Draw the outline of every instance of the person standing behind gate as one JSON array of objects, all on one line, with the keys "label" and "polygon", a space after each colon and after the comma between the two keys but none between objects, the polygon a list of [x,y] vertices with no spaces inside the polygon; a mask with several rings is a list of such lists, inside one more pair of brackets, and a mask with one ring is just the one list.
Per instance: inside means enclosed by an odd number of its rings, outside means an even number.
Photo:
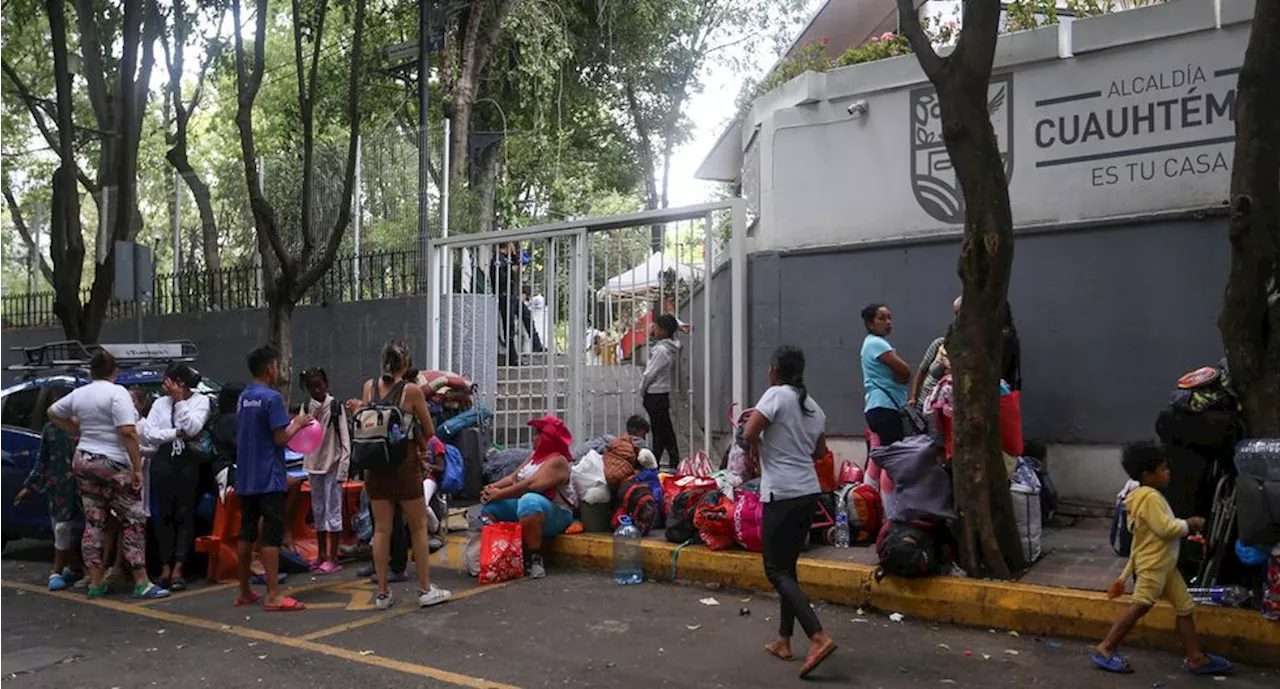
[{"label": "person standing behind gate", "polygon": [[762,466],[760,492],[763,509],[761,528],[766,575],[781,597],[779,637],[765,646],[766,652],[782,660],[792,660],[791,639],[797,618],[811,643],[800,677],[805,678],[838,647],[824,631],[797,579],[797,563],[819,505],[820,486],[814,461],[826,455],[825,414],[816,401],[809,397],[803,379],[805,363],[802,350],[785,345],[774,352],[768,374],[771,386],[757,403],[744,428],[744,439],[758,448]]},{"label": "person standing behind gate", "polygon": [[649,416],[653,437],[653,452],[661,467],[664,451],[669,457],[669,467],[674,468],[680,461],[676,432],[670,416],[670,395],[674,378],[674,367],[677,362],[681,345],[674,337],[680,326],[677,320],[672,314],[664,314],[657,317],[654,323],[648,361],[643,376],[641,387],[643,406]]},{"label": "person standing behind gate", "polygon": [[532,352],[537,353],[546,352],[539,335],[532,322],[532,315],[521,294],[517,294],[511,278],[519,285],[522,259],[518,246],[513,242],[507,242],[500,245],[495,253],[491,263],[490,271],[499,302],[499,312],[502,318],[508,353],[507,366],[519,366],[520,336],[519,326],[522,326],[532,340]]},{"label": "person standing behind gate", "polygon": [[875,303],[862,309],[861,316],[867,331],[861,350],[861,365],[865,389],[864,406],[867,430],[876,434],[882,447],[903,439],[905,435],[901,414],[908,401],[908,392],[906,384],[911,375],[911,369],[886,338],[892,333],[892,313],[887,305]]},{"label": "person standing behind gate", "polygon": [[272,345],[263,345],[249,354],[247,363],[253,378],[239,398],[237,413],[237,460],[235,489],[242,509],[238,557],[240,592],[235,602],[237,607],[253,604],[262,598],[251,588],[251,567],[254,543],[258,541],[260,520],[262,533],[261,561],[265,570],[266,599],[264,605],[266,611],[301,611],[306,607],[294,598],[282,596],[279,590],[279,551],[284,539],[286,494],[288,490],[283,446],[313,419],[304,412],[290,421],[282,395],[274,389],[279,379],[279,353]]}]

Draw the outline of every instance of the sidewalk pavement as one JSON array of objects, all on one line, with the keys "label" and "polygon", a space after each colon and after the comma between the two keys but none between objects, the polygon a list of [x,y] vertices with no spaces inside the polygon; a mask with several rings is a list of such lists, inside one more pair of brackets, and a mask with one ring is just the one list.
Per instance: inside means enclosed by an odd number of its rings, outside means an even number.
[{"label": "sidewalk pavement", "polygon": [[[813,599],[851,606],[865,606],[941,622],[1017,631],[1023,634],[1073,637],[1088,640],[1101,639],[1128,604],[1128,599],[1106,600],[1105,589],[1121,573],[1125,560],[1115,555],[1108,544],[1108,529],[1104,520],[1082,520],[1078,525],[1047,528],[1043,537],[1044,556],[1017,583],[943,576],[908,580],[889,576],[877,584],[873,577],[876,559],[874,548],[813,547],[799,562],[800,584]],[[703,546],[677,547],[658,536],[644,539],[645,571],[650,578],[662,581],[681,580],[753,591],[771,591],[758,554],[737,550],[714,552]],[[1280,667],[1280,623],[1266,621],[1254,610],[1198,606],[1195,617],[1199,636],[1209,649],[1251,663]],[[609,534],[582,534],[560,537],[551,542],[550,553],[554,565],[609,571],[612,567],[612,540]],[[1139,623],[1125,644],[1180,649],[1172,607],[1162,602]],[[437,558],[455,568],[461,568],[465,534],[454,534]]]}]

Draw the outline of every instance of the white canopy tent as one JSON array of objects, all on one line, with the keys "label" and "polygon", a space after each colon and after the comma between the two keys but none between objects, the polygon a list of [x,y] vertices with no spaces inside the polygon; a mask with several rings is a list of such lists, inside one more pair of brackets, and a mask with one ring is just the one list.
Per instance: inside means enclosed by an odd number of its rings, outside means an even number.
[{"label": "white canopy tent", "polygon": [[597,299],[628,297],[642,297],[658,291],[663,287],[663,274],[673,270],[677,281],[688,283],[701,280],[705,271],[702,265],[679,261],[669,253],[655,252],[643,263],[618,275],[611,277],[597,293]]}]

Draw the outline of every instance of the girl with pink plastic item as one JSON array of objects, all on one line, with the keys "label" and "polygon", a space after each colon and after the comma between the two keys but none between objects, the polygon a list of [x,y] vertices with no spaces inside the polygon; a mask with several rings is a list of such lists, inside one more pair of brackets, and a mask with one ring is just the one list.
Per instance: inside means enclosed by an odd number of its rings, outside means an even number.
[{"label": "girl with pink plastic item", "polygon": [[315,419],[312,423],[321,429],[322,436],[317,446],[304,453],[303,468],[309,474],[313,517],[318,543],[318,555],[311,570],[318,575],[328,575],[342,570],[339,562],[339,543],[343,526],[342,503],[342,485],[348,474],[351,443],[349,426],[346,422],[344,407],[329,394],[327,375],[322,367],[302,371],[301,386],[309,395],[306,411]]}]

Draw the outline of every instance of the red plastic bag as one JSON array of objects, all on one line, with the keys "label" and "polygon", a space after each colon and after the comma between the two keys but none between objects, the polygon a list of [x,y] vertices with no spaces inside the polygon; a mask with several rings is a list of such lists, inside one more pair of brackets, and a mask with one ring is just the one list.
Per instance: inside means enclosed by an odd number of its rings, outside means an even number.
[{"label": "red plastic bag", "polygon": [[497,523],[484,526],[481,536],[480,569],[479,584],[494,584],[522,578],[524,573],[522,535],[522,526],[518,523]]},{"label": "red plastic bag", "polygon": [[832,452],[828,450],[824,457],[815,461],[815,468],[819,482],[820,490],[824,492],[833,492],[838,486],[836,479],[835,458]]},{"label": "red plastic bag", "polygon": [[1004,452],[1014,457],[1021,457],[1024,450],[1024,444],[1020,398],[1020,391],[1014,391],[1006,395],[1001,396],[999,403],[999,410],[1002,444]]},{"label": "red plastic bag", "polygon": [[703,543],[710,549],[714,551],[729,549],[735,544],[734,521],[734,502],[717,490],[705,495],[696,508],[694,522]]}]

